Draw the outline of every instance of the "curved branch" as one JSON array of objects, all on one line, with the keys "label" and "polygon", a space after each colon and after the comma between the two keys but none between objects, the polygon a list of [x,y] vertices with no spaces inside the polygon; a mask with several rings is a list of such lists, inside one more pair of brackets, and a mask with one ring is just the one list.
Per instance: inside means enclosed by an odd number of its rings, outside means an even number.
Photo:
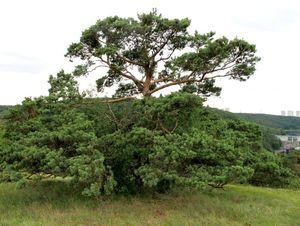
[{"label": "curved branch", "polygon": [[151,95],[156,92],[165,88],[172,86],[181,84],[189,82],[193,82],[197,80],[193,79],[185,79],[183,80],[179,80],[163,85],[154,89],[149,92],[150,94]]},{"label": "curved branch", "polygon": [[[127,73],[123,72],[124,71],[114,69],[113,65],[108,61],[110,60],[105,60],[101,57],[99,57],[102,62],[108,65],[108,67],[116,72],[120,73],[122,76],[133,81],[134,81],[135,84],[143,84],[143,81],[142,81],[138,79],[134,76],[126,69],[125,69]],[[128,73],[130,74],[127,74]]]}]

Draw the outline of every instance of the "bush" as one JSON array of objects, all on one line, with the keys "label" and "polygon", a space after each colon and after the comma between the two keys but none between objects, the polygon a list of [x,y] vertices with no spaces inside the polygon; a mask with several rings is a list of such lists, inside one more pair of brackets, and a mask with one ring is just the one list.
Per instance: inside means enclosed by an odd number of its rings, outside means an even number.
[{"label": "bush", "polygon": [[283,154],[283,164],[290,169],[296,174],[296,176],[300,178],[300,151],[298,150],[292,150],[287,153]]},{"label": "bush", "polygon": [[288,186],[289,189],[300,190],[300,178],[298,177],[294,177],[296,178],[293,178],[290,182]]},{"label": "bush", "polygon": [[[275,186],[280,186],[288,183],[291,175],[290,171],[283,167],[282,163],[277,156],[270,152],[263,151],[261,141],[262,134],[258,126],[248,122],[236,120],[225,120],[203,107],[201,98],[192,94],[182,93],[174,93],[166,97],[150,98],[111,105],[100,103],[100,100],[76,98],[69,100],[71,96],[65,90],[62,96],[55,88],[55,93],[47,97],[42,97],[34,99],[26,99],[22,104],[12,109],[6,117],[4,138],[6,139],[0,148],[0,176],[2,180],[18,181],[20,186],[24,186],[28,180],[38,179],[48,176],[69,178],[74,186],[81,187],[84,195],[93,196],[115,193],[134,194],[146,191],[166,192],[174,187],[185,187],[202,190],[209,186],[220,188],[231,182],[246,183],[249,179],[252,184]],[[60,72],[60,79],[71,79]],[[75,96],[77,89],[70,89]],[[51,82],[55,83],[53,76]]]},{"label": "bush", "polygon": [[280,156],[269,151],[264,151],[255,156],[255,161],[252,166],[254,170],[254,174],[253,175],[249,181],[252,184],[261,186],[280,187],[285,187],[289,185],[292,180],[293,176],[294,176],[292,171],[288,168],[283,165],[283,162],[281,157]]},{"label": "bush", "polygon": [[[221,187],[230,182],[246,182],[253,172],[252,168],[244,164],[249,159],[248,152],[251,148],[260,149],[259,141],[260,133],[257,126],[249,123],[226,121],[208,112],[202,114],[205,110],[202,106],[202,100],[196,96],[184,93],[175,93],[165,97],[145,99],[134,103],[130,121],[136,121],[124,130],[119,130],[98,139],[97,149],[103,152],[105,159],[105,164],[109,165],[114,173],[114,178],[117,184],[116,191],[133,193],[151,189],[158,191],[165,191],[175,186],[187,186],[193,188],[203,189],[209,185],[215,187]],[[200,110],[201,121],[197,123],[196,129],[193,125],[194,112]]]},{"label": "bush", "polygon": [[[46,99],[41,98],[34,100],[26,99],[22,105],[15,108],[7,118],[7,126],[5,136],[7,138],[6,143],[0,152],[0,158],[3,160],[0,165],[2,171],[2,175],[6,175],[4,178],[14,181],[22,181],[31,179],[33,175],[46,175],[72,178],[72,183],[79,184],[85,184],[85,193],[94,192],[95,184],[107,187],[110,180],[110,171],[103,164],[104,158],[101,152],[93,148],[93,143],[97,140],[91,123],[85,115],[70,108],[66,105],[49,103]],[[10,175],[8,179],[7,175]]]}]

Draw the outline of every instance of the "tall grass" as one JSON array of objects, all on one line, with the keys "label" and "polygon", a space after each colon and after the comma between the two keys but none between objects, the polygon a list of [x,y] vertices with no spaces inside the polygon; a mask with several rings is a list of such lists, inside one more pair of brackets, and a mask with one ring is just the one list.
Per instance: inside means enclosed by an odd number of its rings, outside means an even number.
[{"label": "tall grass", "polygon": [[15,184],[0,184],[0,226],[29,225],[47,225],[51,226],[60,225],[169,225],[207,225],[211,226],[228,225],[260,225],[269,226],[280,225],[295,226],[300,224],[300,192],[290,190],[261,188],[246,186],[229,185],[223,190],[217,190],[207,191],[203,193],[192,193],[176,192],[166,195],[131,197],[114,196],[114,197],[90,200],[79,195],[79,193],[63,181],[46,181],[46,182],[19,190],[15,188]]}]

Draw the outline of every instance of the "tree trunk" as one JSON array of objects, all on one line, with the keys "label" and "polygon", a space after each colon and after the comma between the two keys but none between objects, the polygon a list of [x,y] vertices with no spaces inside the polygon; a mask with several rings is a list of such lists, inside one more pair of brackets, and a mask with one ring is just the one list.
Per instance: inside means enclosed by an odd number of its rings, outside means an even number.
[{"label": "tree trunk", "polygon": [[143,95],[144,97],[151,96],[150,90],[150,86],[152,77],[152,74],[148,73],[147,72],[146,77],[144,84],[143,91]]}]

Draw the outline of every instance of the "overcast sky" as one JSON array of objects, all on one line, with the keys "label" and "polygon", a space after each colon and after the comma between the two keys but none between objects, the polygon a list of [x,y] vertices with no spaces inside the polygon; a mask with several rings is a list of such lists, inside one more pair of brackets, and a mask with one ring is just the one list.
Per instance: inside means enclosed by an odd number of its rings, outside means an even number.
[{"label": "overcast sky", "polygon": [[[125,0],[111,0],[107,1],[95,0],[11,0],[1,1],[0,8],[0,105],[21,103],[24,97],[46,95],[48,87],[47,81],[50,74],[56,74],[61,68],[71,73],[73,66],[64,56],[67,48],[71,43],[79,40],[82,31],[95,23],[98,19],[102,19],[108,16],[136,17],[136,13],[149,12],[155,7],[164,17],[173,18],[188,18],[192,20],[191,29],[205,33],[214,30],[219,37],[224,35],[230,38],[238,37],[256,45],[258,50],[257,55],[263,59],[258,63],[256,73],[247,82],[227,81],[221,80],[218,84],[224,88],[220,98],[210,98],[207,104],[214,107],[227,108],[234,112],[244,112],[280,114],[280,110],[300,110],[300,76],[299,72],[300,56],[300,0],[243,0],[197,0]],[[93,85],[90,79],[81,79],[81,85],[84,89]]]}]

